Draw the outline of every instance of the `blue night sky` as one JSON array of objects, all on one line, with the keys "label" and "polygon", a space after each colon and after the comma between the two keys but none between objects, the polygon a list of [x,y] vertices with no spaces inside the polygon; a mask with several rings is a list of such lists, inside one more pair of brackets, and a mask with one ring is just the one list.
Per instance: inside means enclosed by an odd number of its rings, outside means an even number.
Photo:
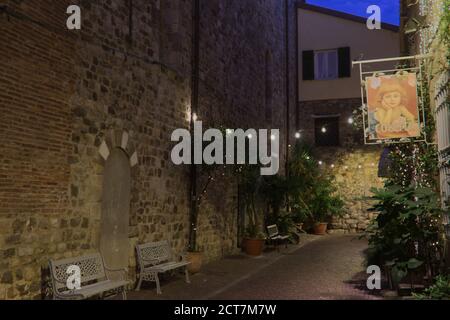
[{"label": "blue night sky", "polygon": [[392,24],[399,25],[400,7],[400,0],[355,0],[351,1],[347,0],[307,0],[307,3],[324,7],[338,11],[341,11],[355,15],[365,17],[370,16],[366,12],[367,8],[371,5],[376,5],[380,6],[381,10],[381,17],[383,22]]}]

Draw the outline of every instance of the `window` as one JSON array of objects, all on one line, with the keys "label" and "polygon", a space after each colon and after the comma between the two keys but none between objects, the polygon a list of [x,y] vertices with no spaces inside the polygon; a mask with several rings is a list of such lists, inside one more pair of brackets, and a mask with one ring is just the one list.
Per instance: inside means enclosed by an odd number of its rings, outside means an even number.
[{"label": "window", "polygon": [[315,118],[315,145],[319,147],[321,146],[326,147],[335,146],[339,146],[339,117],[337,116],[332,117],[324,116],[319,117]]},{"label": "window", "polygon": [[303,80],[327,80],[340,78],[351,77],[351,62],[350,47],[343,47],[337,49],[309,51],[303,51]]},{"label": "window", "polygon": [[338,54],[337,50],[326,50],[322,51],[314,51],[314,70],[315,80],[321,80],[334,79],[338,78]]}]

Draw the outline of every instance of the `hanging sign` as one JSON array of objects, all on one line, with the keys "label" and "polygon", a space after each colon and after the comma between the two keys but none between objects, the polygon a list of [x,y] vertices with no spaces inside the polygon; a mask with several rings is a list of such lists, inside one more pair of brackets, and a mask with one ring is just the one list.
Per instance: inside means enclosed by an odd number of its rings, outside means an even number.
[{"label": "hanging sign", "polygon": [[416,138],[421,136],[421,132],[419,104],[416,73],[400,73],[400,74],[366,77],[366,90],[368,118],[366,131],[369,140],[386,140],[408,138]]}]

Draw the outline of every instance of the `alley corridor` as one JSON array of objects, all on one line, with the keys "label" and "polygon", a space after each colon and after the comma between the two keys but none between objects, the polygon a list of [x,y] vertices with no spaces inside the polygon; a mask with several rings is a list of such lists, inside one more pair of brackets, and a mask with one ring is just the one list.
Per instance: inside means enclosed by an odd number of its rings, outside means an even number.
[{"label": "alley corridor", "polygon": [[129,293],[131,297],[137,299],[209,299],[220,300],[224,299],[235,300],[273,299],[277,300],[344,299],[377,299],[377,295],[372,295],[364,288],[367,277],[364,268],[364,257],[363,252],[367,247],[367,242],[354,235],[318,237],[310,236],[303,241],[307,243],[298,247],[292,245],[287,250],[283,248],[280,253],[272,252],[266,254],[260,258],[249,258],[242,256],[232,256],[206,266],[203,272],[192,277],[192,284],[186,286],[181,275],[178,279],[163,283],[163,295],[157,297],[151,285],[140,292]]}]

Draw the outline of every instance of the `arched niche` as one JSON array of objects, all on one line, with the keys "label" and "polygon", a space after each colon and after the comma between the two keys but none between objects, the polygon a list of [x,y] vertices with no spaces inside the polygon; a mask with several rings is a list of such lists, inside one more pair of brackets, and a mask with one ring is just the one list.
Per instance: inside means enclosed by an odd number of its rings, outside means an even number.
[{"label": "arched niche", "polygon": [[100,147],[99,152],[102,157],[105,161],[104,166],[102,193],[100,237],[100,251],[104,258],[106,266],[111,269],[119,269],[128,267],[129,253],[129,233],[130,209],[131,187],[131,171],[133,166],[137,164],[137,156],[136,152],[130,154],[130,148],[128,148],[128,133],[115,131],[110,134],[108,139],[103,142]]}]

